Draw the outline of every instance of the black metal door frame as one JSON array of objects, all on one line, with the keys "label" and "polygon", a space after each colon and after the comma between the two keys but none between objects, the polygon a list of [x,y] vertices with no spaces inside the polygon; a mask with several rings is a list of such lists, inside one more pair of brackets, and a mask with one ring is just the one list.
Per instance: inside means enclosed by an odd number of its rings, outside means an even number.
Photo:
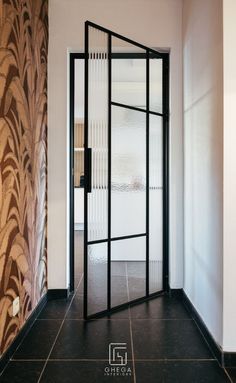
[{"label": "black metal door frame", "polygon": [[74,228],[75,230],[74,223],[74,117],[75,111],[74,113],[75,95],[75,60],[80,59],[85,60],[85,53],[70,53],[70,63],[69,61],[70,68],[69,77],[70,75],[69,86],[69,105],[70,113],[69,117],[70,131],[70,138],[69,142],[70,148],[69,160],[70,176],[70,192],[69,190],[70,199],[69,230],[69,249],[70,254],[69,256],[70,262],[69,260],[70,268],[70,279],[69,288],[70,292],[73,292],[75,288],[74,281],[75,277],[74,262]]},{"label": "black metal door frame", "polygon": [[[74,83],[74,61],[77,59],[85,59],[85,131],[84,142],[85,152],[88,153],[88,56],[89,58],[88,33],[89,27],[93,27],[108,34],[108,99],[109,103],[108,114],[108,150],[109,154],[108,159],[108,238],[104,240],[100,240],[88,242],[87,229],[87,195],[91,187],[88,174],[89,160],[89,156],[85,156],[85,188],[84,209],[85,213],[84,220],[84,317],[87,319],[92,319],[123,308],[132,303],[133,304],[161,295],[168,290],[169,286],[168,279],[168,265],[169,235],[168,231],[169,225],[169,203],[168,199],[169,191],[169,54],[156,51],[100,26],[88,21],[85,24],[85,53],[74,53],[70,55],[70,105],[71,147],[70,165],[71,167],[71,195],[70,246],[70,264],[71,290],[73,290],[74,272],[74,189],[73,181],[74,155]],[[111,134],[111,107],[114,105],[127,108],[146,113],[146,215],[146,233],[134,235],[111,238]],[[163,121],[163,289],[155,293],[149,294],[149,185],[149,114],[161,116]],[[111,242],[116,240],[139,237],[146,236],[146,295],[142,297],[115,307],[111,308]],[[111,66],[112,58],[139,58],[146,59],[146,109],[141,109],[111,101]],[[108,243],[107,292],[107,309],[96,314],[88,315],[87,311],[88,285],[87,275],[88,269],[88,265],[87,248],[88,244],[100,243],[105,241]],[[163,62],[162,94],[163,102],[163,109],[162,113],[157,113],[149,110],[149,60],[153,55],[155,58],[159,57]],[[112,53],[111,48],[111,40],[112,36],[116,37],[145,50],[146,54],[145,56],[141,53]]]}]

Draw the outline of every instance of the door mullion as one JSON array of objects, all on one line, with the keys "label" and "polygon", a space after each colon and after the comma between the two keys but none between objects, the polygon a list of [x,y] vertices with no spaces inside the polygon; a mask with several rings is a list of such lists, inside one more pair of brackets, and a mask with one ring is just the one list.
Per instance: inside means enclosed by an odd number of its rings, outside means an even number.
[{"label": "door mullion", "polygon": [[169,188],[169,55],[165,55],[162,60],[163,60],[163,71],[162,86],[163,92],[162,96],[163,102],[163,161],[163,289],[168,292],[169,286],[168,274],[169,264],[168,260],[169,250]]},{"label": "door mullion", "polygon": [[[86,184],[84,190],[84,318],[86,319],[88,316],[88,259],[88,212],[87,214],[88,206],[88,198]],[[88,71],[89,49],[89,28],[88,24],[85,24],[85,77],[84,98],[85,96],[84,103],[85,107],[84,114],[84,154],[88,147],[88,80],[89,82],[88,75]],[[86,162],[84,159],[84,170],[85,180],[87,183],[87,170],[85,166]]]},{"label": "door mullion", "polygon": [[150,295],[149,294],[149,76],[150,78],[149,69],[149,52],[147,49],[146,54],[146,296]]},{"label": "door mullion", "polygon": [[108,262],[107,269],[107,306],[108,312],[111,308],[111,84],[112,80],[111,69],[112,62],[111,61],[111,34],[108,34],[108,244],[107,248],[108,252],[107,261]]}]

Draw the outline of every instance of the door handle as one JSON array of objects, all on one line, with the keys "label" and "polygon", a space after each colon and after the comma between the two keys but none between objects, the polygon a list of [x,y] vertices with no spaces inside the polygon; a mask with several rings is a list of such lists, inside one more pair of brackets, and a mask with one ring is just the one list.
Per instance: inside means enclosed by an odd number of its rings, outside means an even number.
[{"label": "door handle", "polygon": [[92,191],[92,149],[90,148],[86,148],[85,151],[85,190],[87,193],[91,193]]}]

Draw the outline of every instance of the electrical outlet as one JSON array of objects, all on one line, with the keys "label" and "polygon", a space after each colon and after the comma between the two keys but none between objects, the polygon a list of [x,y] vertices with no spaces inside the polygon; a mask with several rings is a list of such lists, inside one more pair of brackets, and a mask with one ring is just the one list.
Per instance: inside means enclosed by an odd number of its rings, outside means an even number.
[{"label": "electrical outlet", "polygon": [[12,307],[13,307],[13,317],[17,315],[19,313],[20,309],[20,301],[19,296],[14,299]]}]

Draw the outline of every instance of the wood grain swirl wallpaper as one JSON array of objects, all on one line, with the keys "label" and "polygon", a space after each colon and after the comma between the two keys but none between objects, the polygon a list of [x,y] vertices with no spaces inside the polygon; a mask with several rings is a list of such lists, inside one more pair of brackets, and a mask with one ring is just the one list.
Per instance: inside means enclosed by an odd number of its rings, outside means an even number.
[{"label": "wood grain swirl wallpaper", "polygon": [[[0,351],[1,355],[7,349],[47,289],[46,225],[47,219],[47,112],[47,61],[48,39],[48,5],[47,0],[0,0]],[[20,299],[20,313],[13,317],[12,302],[18,295]]]}]

